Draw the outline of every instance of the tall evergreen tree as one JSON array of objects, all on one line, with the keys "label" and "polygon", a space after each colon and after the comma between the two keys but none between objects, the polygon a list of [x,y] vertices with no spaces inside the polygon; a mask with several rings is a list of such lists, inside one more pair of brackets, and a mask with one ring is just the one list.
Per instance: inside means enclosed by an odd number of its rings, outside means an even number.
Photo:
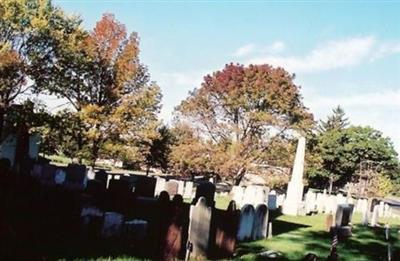
[{"label": "tall evergreen tree", "polygon": [[326,132],[332,130],[342,130],[348,127],[349,123],[348,119],[345,114],[344,110],[338,105],[337,107],[332,110],[332,115],[328,116],[327,120],[325,121],[320,120],[319,129],[320,133]]}]

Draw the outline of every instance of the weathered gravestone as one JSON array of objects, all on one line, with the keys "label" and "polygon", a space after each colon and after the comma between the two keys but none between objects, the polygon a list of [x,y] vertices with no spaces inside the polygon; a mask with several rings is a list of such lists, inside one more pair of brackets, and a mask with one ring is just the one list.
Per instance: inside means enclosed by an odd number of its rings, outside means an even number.
[{"label": "weathered gravestone", "polygon": [[241,212],[239,226],[237,236],[237,240],[240,241],[246,241],[251,240],[252,236],[252,231],[254,222],[255,214],[254,206],[247,204],[242,207]]},{"label": "weathered gravestone", "polygon": [[195,197],[192,203],[193,204],[197,204],[197,202],[200,197],[204,197],[206,199],[207,205],[213,207],[215,204],[214,198],[215,190],[215,186],[213,183],[207,182],[203,182],[197,186],[196,193]]},{"label": "weathered gravestone", "polygon": [[235,250],[236,242],[236,235],[237,235],[240,217],[240,210],[237,210],[235,201],[231,201],[226,211],[214,208],[212,212],[211,226],[210,231],[210,250],[209,257],[212,259],[218,259],[229,258],[233,256]]},{"label": "weathered gravestone", "polygon": [[163,178],[157,177],[156,180],[156,184],[155,189],[154,196],[158,196],[161,192],[165,190],[165,188],[166,180]]},{"label": "weathered gravestone", "polygon": [[336,211],[335,223],[338,235],[341,238],[345,238],[351,236],[352,233],[350,223],[351,221],[354,208],[354,205],[348,204],[339,204]]},{"label": "weathered gravestone", "polygon": [[259,185],[250,185],[244,190],[244,194],[242,204],[250,204],[254,207],[260,204],[266,203],[268,199],[269,190],[267,187]]},{"label": "weathered gravestone", "polygon": [[153,197],[155,192],[156,183],[156,179],[154,178],[142,176],[138,176],[135,186],[135,194],[136,192],[137,196],[148,197]]},{"label": "weathered gravestone", "polygon": [[318,213],[322,213],[324,212],[324,208],[326,197],[326,195],[322,193],[317,193],[316,199],[316,203],[317,207],[316,205],[317,211]]},{"label": "weathered gravestone", "polygon": [[255,215],[253,227],[252,232],[252,239],[255,240],[266,238],[267,234],[268,224],[268,209],[266,205],[264,204],[259,204],[256,209],[255,211]]},{"label": "weathered gravestone", "polygon": [[234,200],[238,206],[241,206],[242,204],[243,197],[245,188],[240,186],[233,186],[231,192],[230,191],[231,195],[233,201]]},{"label": "weathered gravestone", "polygon": [[131,191],[130,185],[128,181],[124,180],[118,180],[112,179],[109,183],[109,187],[107,190],[105,201],[105,206],[107,210],[112,211],[123,213],[127,213],[134,209],[134,201],[135,203],[134,195]]},{"label": "weathered gravestone", "polygon": [[66,178],[64,184],[64,188],[70,190],[82,190],[86,187],[86,183],[87,179],[86,175],[87,169],[86,171],[86,166],[82,165],[73,164],[69,164],[66,169]]},{"label": "weathered gravestone", "polygon": [[273,190],[269,193],[268,198],[268,208],[269,210],[273,210],[277,209],[277,197],[276,192],[277,191]]},{"label": "weathered gravestone", "polygon": [[192,198],[193,194],[193,182],[189,181],[187,181],[185,185],[183,197],[186,198]]},{"label": "weathered gravestone", "polygon": [[54,186],[56,185],[55,180],[55,173],[57,169],[57,167],[53,165],[49,164],[44,164],[46,165],[43,165],[41,174],[40,179],[40,183],[45,186]]},{"label": "weathered gravestone", "polygon": [[170,216],[166,217],[167,227],[167,231],[164,239],[162,239],[163,245],[162,243],[161,255],[163,260],[175,260],[181,258],[185,255],[186,246],[186,242],[188,238],[188,234],[189,216],[190,205],[183,203],[183,199],[181,195],[176,195],[173,199],[171,206]]},{"label": "weathered gravestone", "polygon": [[211,214],[211,209],[212,208],[208,207],[206,198],[200,197],[197,202],[196,205],[191,207],[191,211],[189,229],[189,242],[192,243],[193,248],[191,256],[195,257],[207,257],[208,251],[210,230]]},{"label": "weathered gravestone", "polygon": [[172,198],[176,195],[178,194],[178,187],[179,185],[177,181],[175,180],[170,180],[166,182],[165,187],[165,191],[169,194],[170,198]]},{"label": "weathered gravestone", "polygon": [[121,235],[124,219],[124,216],[118,213],[114,212],[108,212],[104,213],[104,220],[101,232],[102,237],[106,238],[115,237]]},{"label": "weathered gravestone", "polygon": [[178,194],[183,196],[184,194],[184,190],[185,182],[181,180],[179,180],[178,183]]},{"label": "weathered gravestone", "polygon": [[370,225],[373,227],[374,227],[378,224],[379,216],[379,205],[375,205],[373,209],[371,221]]},{"label": "weathered gravestone", "polygon": [[306,194],[305,202],[306,214],[308,214],[313,213],[316,209],[316,193],[310,190],[308,190],[308,192]]}]

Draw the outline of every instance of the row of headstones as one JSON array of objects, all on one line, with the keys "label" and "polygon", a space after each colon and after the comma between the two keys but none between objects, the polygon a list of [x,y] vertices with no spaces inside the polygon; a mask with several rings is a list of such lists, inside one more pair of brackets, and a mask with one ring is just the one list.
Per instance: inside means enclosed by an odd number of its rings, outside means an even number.
[{"label": "row of headstones", "polygon": [[243,206],[247,204],[253,205],[255,208],[259,204],[266,204],[269,210],[274,210],[282,206],[285,198],[285,194],[279,194],[274,190],[269,191],[268,187],[257,185],[251,185],[246,187],[238,186],[233,186],[231,192],[231,197],[239,206]]},{"label": "row of headstones", "polygon": [[252,205],[255,207],[259,204],[265,204],[268,200],[269,192],[269,188],[265,186],[257,185],[251,185],[246,187],[238,186],[233,186],[231,192],[231,197],[239,206],[243,206],[247,204]]},{"label": "row of headstones", "polygon": [[34,164],[33,168],[30,175],[39,180],[42,185],[51,187],[54,186],[61,186],[69,190],[82,190],[86,187],[87,181],[87,170],[86,166],[82,165],[74,164],[70,164],[66,167],[59,167],[51,164],[45,163],[47,164]]},{"label": "row of headstones", "polygon": [[157,176],[156,180],[156,184],[155,189],[154,196],[158,196],[162,191],[167,191],[171,197],[178,194],[183,196],[183,198],[188,198],[192,199],[194,196],[194,189],[193,182],[191,181],[186,181],[171,179],[172,180],[167,180],[163,178]]}]

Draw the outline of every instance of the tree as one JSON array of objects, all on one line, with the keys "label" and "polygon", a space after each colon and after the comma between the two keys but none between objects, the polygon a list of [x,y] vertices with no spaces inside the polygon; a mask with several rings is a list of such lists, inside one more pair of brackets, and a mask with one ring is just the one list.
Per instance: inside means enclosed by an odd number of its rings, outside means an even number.
[{"label": "tree", "polygon": [[[251,65],[246,67],[242,65],[228,64],[223,70],[215,72],[211,75],[205,76],[200,88],[190,93],[188,98],[181,103],[177,110],[176,118],[178,122],[191,123],[198,134],[201,144],[207,148],[201,158],[215,160],[216,171],[220,176],[232,177],[238,180],[255,165],[262,163],[269,149],[270,142],[277,137],[289,137],[293,130],[304,133],[313,123],[312,116],[302,103],[302,98],[299,92],[300,88],[293,83],[294,77],[281,68],[274,68],[268,65]],[[179,146],[174,149],[181,150]]]},{"label": "tree", "polygon": [[321,133],[318,139],[318,149],[314,152],[319,154],[322,160],[320,167],[315,169],[308,173],[309,178],[314,185],[324,186],[329,180],[330,183],[341,187],[347,182],[352,181],[358,178],[358,170],[361,162],[368,160],[376,163],[377,167],[379,164],[379,174],[386,176],[393,180],[399,177],[399,162],[392,143],[389,138],[383,137],[382,133],[369,127],[353,126],[342,130],[334,129]]},{"label": "tree", "polygon": [[333,111],[332,115],[328,116],[328,117],[327,121],[324,121],[320,120],[319,130],[320,132],[324,132],[336,129],[337,130],[341,130],[347,127],[348,127],[349,123],[348,118],[345,117],[345,113],[343,109],[340,106],[340,105],[333,109]]},{"label": "tree", "polygon": [[54,55],[56,61],[53,66],[49,69],[54,77],[40,79],[50,93],[68,99],[77,114],[77,124],[78,128],[77,139],[78,150],[82,156],[86,154],[82,152],[89,151],[88,159],[94,164],[95,160],[106,151],[114,155],[118,154],[119,158],[130,159],[137,157],[140,152],[136,146],[145,144],[149,147],[150,142],[136,142],[152,138],[155,134],[158,125],[157,116],[160,106],[161,95],[159,87],[154,83],[149,81],[149,77],[146,67],[139,62],[139,51],[137,34],[133,33],[128,36],[124,25],[120,23],[110,14],[105,14],[90,33],[77,29],[70,34],[67,39],[61,38],[54,38],[55,45],[59,46]]},{"label": "tree", "polygon": [[53,53],[55,49],[51,36],[57,36],[57,38],[64,38],[68,33],[69,29],[77,26],[81,22],[75,17],[67,16],[59,9],[53,6],[49,0],[2,0],[0,3],[0,140],[3,136],[4,118],[10,106],[20,94],[26,92],[33,86],[37,92],[41,89],[36,79],[41,78],[52,77],[46,69],[53,63]]},{"label": "tree", "polygon": [[149,172],[150,167],[161,168],[165,173],[169,167],[169,158],[171,150],[171,147],[175,140],[174,136],[170,129],[165,125],[158,128],[158,136],[154,139],[151,142],[150,148],[146,156],[147,171]]}]

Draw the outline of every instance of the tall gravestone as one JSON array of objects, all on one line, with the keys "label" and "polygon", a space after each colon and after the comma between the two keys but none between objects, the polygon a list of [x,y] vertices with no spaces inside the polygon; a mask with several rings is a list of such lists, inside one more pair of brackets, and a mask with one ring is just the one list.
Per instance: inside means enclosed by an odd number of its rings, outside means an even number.
[{"label": "tall gravestone", "polygon": [[165,217],[166,223],[166,232],[165,237],[162,241],[161,254],[163,260],[175,260],[182,257],[186,248],[186,245],[189,220],[189,205],[184,203],[181,195],[175,195],[172,201],[171,206],[170,214]]},{"label": "tall gravestone", "polygon": [[267,234],[268,224],[268,209],[266,205],[264,204],[259,204],[256,209],[255,211],[255,215],[253,227],[252,232],[252,239],[255,240],[266,238]]},{"label": "tall gravestone", "polygon": [[294,215],[294,216],[298,215],[300,203],[302,202],[303,190],[304,187],[302,179],[303,179],[304,163],[305,149],[306,141],[304,137],[300,137],[298,141],[294,165],[293,167],[292,176],[287,189],[286,198],[284,202],[282,210],[283,214],[290,215]]},{"label": "tall gravestone", "polygon": [[239,207],[240,205],[241,207],[243,198],[244,192],[244,187],[240,186],[233,186],[231,192],[232,196],[232,200],[234,200]]},{"label": "tall gravestone", "polygon": [[193,247],[192,254],[193,257],[207,257],[208,252],[209,238],[210,231],[211,213],[211,209],[212,208],[208,207],[206,198],[200,197],[197,202],[196,205],[191,207],[191,211],[189,229],[189,242],[191,242]]},{"label": "tall gravestone", "polygon": [[255,215],[255,211],[253,206],[248,204],[242,207],[241,212],[239,226],[238,230],[237,239],[239,241],[246,241],[251,240],[252,236],[252,232],[254,221]]},{"label": "tall gravestone", "polygon": [[220,259],[229,258],[233,256],[235,250],[236,242],[236,235],[237,235],[240,216],[240,210],[237,210],[235,201],[231,201],[228,206],[227,210],[223,210],[214,208],[212,212],[211,228],[210,237],[210,250],[209,257],[212,259]]}]

